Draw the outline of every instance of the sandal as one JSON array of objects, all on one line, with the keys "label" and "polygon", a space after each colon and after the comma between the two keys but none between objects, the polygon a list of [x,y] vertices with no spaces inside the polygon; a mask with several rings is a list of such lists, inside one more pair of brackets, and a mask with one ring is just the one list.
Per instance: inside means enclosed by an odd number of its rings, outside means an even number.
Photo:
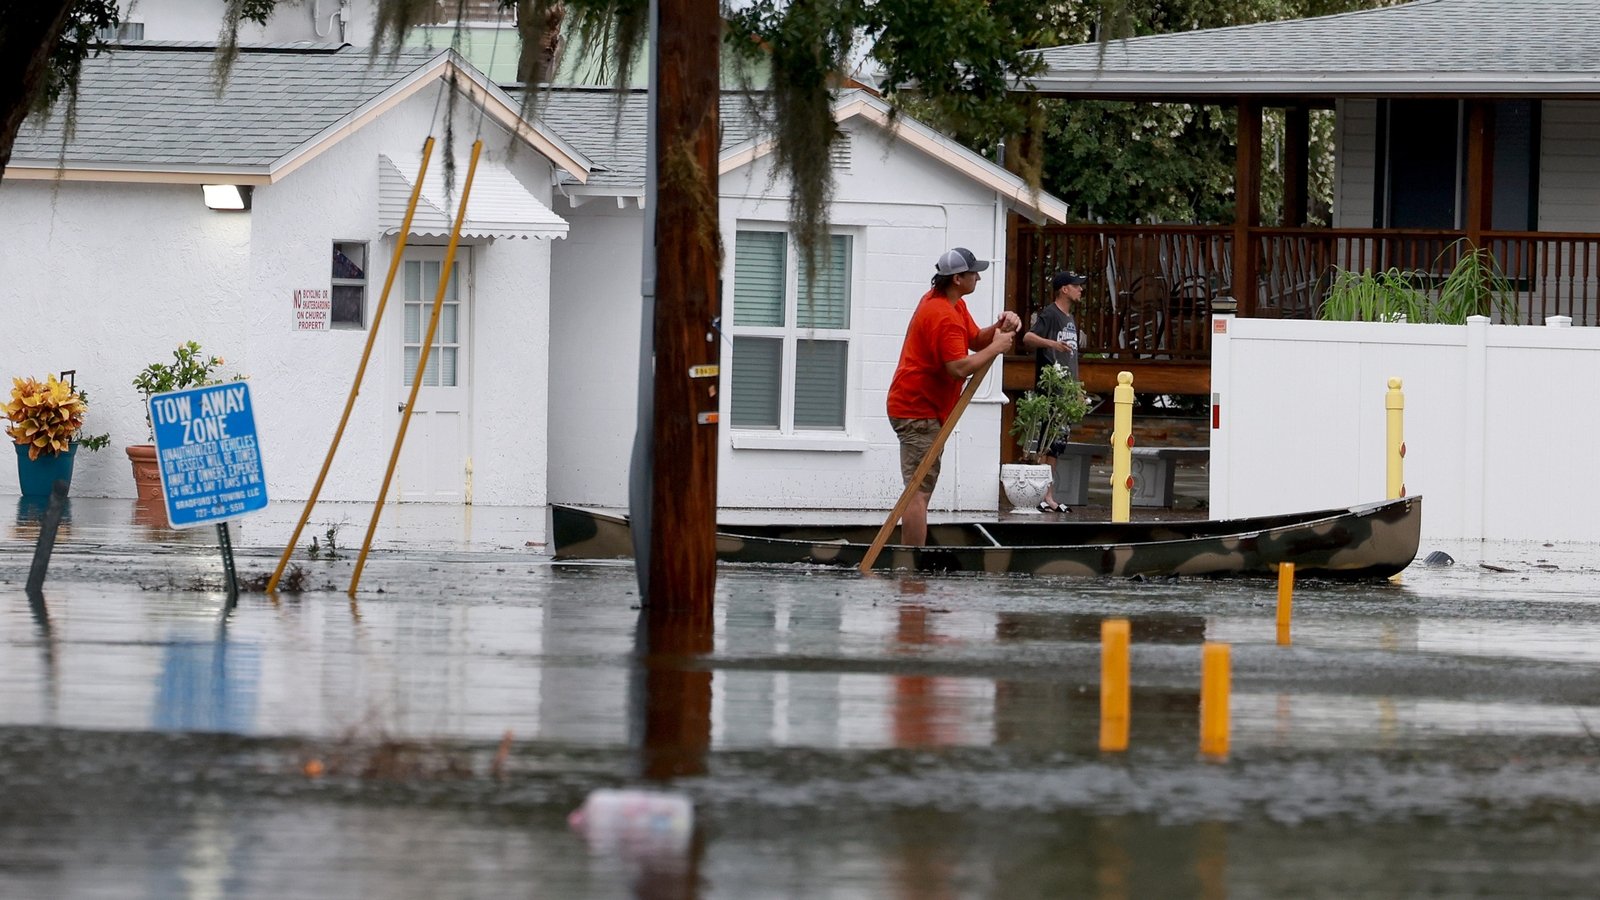
[{"label": "sandal", "polygon": [[1046,501],[1042,501],[1037,505],[1037,509],[1041,512],[1056,512],[1056,507]]}]

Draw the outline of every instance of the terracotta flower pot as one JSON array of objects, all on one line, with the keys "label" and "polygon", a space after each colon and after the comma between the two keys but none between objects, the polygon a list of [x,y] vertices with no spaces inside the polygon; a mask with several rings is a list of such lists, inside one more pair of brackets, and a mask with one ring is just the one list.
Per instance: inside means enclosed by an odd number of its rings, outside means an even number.
[{"label": "terracotta flower pot", "polygon": [[161,501],[163,494],[159,471],[159,465],[155,446],[150,444],[128,446],[125,451],[131,462],[136,490],[137,499]]}]

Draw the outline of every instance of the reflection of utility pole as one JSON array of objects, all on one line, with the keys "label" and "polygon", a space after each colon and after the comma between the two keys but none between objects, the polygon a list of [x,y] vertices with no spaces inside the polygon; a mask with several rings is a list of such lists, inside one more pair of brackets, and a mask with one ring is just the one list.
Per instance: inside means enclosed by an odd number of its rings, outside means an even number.
[{"label": "reflection of utility pole", "polygon": [[[684,611],[709,612],[715,584],[715,543],[717,415],[720,235],[717,218],[721,18],[717,0],[656,0],[654,91],[654,201],[647,213],[654,217],[654,263],[647,266],[647,287],[653,273],[653,380],[648,415],[651,421],[649,461],[635,460],[646,468],[648,487],[632,498],[636,525],[648,530],[648,551],[640,555],[641,587],[646,604],[663,603]],[[648,502],[648,515],[641,520],[637,507]],[[642,488],[637,476],[630,491]]]}]

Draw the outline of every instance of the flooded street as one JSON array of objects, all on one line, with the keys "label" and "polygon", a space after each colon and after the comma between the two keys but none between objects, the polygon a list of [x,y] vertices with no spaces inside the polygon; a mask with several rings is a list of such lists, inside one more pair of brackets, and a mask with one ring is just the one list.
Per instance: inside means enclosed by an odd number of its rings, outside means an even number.
[{"label": "flooded street", "polygon": [[[641,613],[631,565],[552,563],[534,526],[503,541],[414,540],[374,552],[355,601],[343,594],[354,560],[299,558],[305,592],[226,601],[212,533],[137,532],[78,504],[39,604],[23,593],[33,541],[20,517],[0,561],[0,896],[25,898],[398,897],[962,897],[1593,896],[1600,841],[1600,556],[1592,546],[1442,545],[1454,566],[1413,565],[1396,584],[1299,584],[1290,647],[1275,642],[1275,582],[1226,580],[1133,581],[1014,577],[876,577],[820,568],[721,568],[715,614],[647,658],[638,653]],[[682,853],[586,840],[566,820],[594,788],[647,787],[684,794],[693,802],[697,837]],[[1132,622],[1132,721],[1127,753],[1099,751],[1100,622],[1115,615]],[[1232,645],[1231,748],[1225,760],[1198,755],[1201,642]],[[240,573],[258,580],[276,563],[277,528],[242,529]]]}]

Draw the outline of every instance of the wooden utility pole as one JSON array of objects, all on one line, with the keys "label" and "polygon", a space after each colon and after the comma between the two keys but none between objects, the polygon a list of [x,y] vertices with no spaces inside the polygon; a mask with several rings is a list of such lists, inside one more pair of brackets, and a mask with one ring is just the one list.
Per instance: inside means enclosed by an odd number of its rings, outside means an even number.
[{"label": "wooden utility pole", "polygon": [[696,617],[710,609],[715,583],[716,458],[718,433],[719,295],[720,238],[717,218],[720,72],[719,50],[722,21],[717,0],[657,0],[655,93],[655,204],[648,212],[655,219],[654,391],[648,570],[645,604],[662,604]]}]

